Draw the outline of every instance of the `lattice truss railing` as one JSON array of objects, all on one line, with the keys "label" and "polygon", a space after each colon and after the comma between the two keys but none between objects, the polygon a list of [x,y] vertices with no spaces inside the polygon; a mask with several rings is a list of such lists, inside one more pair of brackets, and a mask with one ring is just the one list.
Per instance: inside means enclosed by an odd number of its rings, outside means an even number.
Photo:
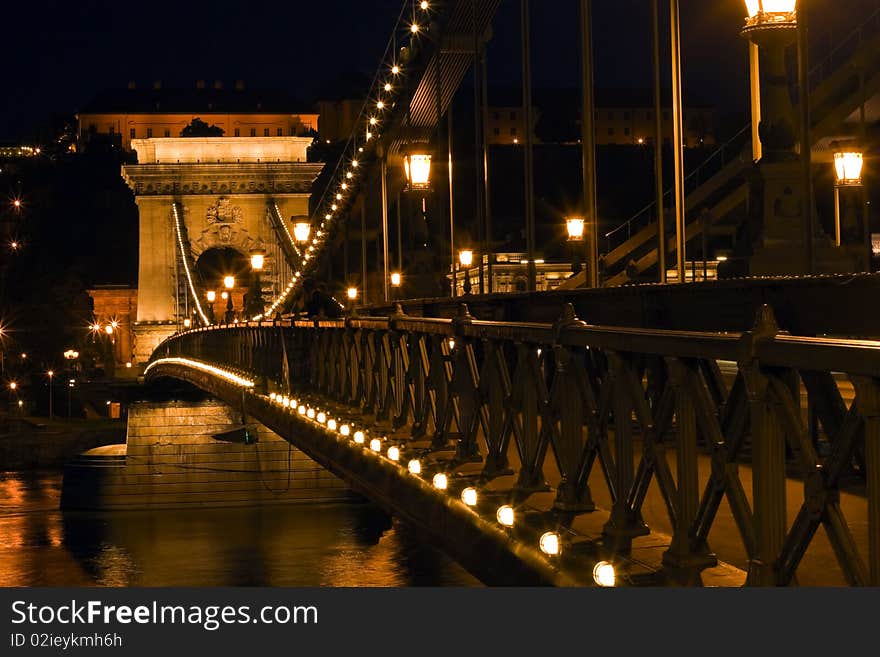
[{"label": "lattice truss railing", "polygon": [[[591,326],[578,320],[570,307],[555,325],[484,322],[473,319],[464,311],[454,320],[405,317],[267,323],[184,333],[159,350],[230,365],[355,408],[441,450],[454,446],[456,463],[481,462],[483,480],[516,473],[515,497],[521,502],[556,478],[555,511],[564,519],[595,510],[589,476],[597,469],[613,505],[602,535],[606,547],[628,554],[636,537],[650,533],[642,518],[642,507],[652,481],[658,486],[674,533],[663,564],[673,576],[691,583],[701,570],[716,563],[708,538],[725,499],[748,558],[750,585],[796,584],[796,573],[820,526],[824,528],[845,579],[851,585],[880,585],[880,342],[792,337],[778,330],[769,307],[764,309],[752,331],[739,334],[698,333]],[[868,527],[858,543],[840,505],[841,486],[853,479],[867,482]],[[793,523],[787,520],[787,476],[802,479],[804,496],[791,502],[798,509]],[[854,399],[848,407],[834,373],[844,373],[855,389]],[[802,392],[818,420],[819,432],[804,419]],[[744,485],[740,464],[748,461],[752,485]],[[711,459],[709,475],[700,476],[699,460]],[[736,369],[724,377],[718,363],[733,362]]]}]

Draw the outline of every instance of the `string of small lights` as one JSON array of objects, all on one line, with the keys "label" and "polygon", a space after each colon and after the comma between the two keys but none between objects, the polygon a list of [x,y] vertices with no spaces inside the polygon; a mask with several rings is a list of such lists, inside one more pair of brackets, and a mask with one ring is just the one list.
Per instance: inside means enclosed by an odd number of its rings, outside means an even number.
[{"label": "string of small lights", "polygon": [[263,316],[273,316],[288,300],[316,264],[316,255],[325,242],[334,223],[343,216],[346,207],[355,198],[362,164],[374,151],[382,128],[386,123],[391,109],[395,106],[396,92],[405,76],[404,64],[399,56],[403,48],[397,49],[398,33],[405,33],[409,51],[427,30],[427,20],[432,5],[427,1],[405,0],[383,56],[382,62],[374,77],[371,88],[350,136],[318,204],[311,218],[312,224],[318,227],[311,243],[305,251],[300,269],[295,272],[289,283],[270,304]]},{"label": "string of small lights", "polygon": [[198,313],[205,326],[211,323],[201,306],[199,296],[195,288],[190,270],[188,261],[184,247],[184,242],[182,234],[180,214],[178,208],[178,203],[174,202],[172,206],[175,223],[175,228],[179,251],[187,280],[189,289]]},{"label": "string of small lights", "polygon": [[[426,480],[430,478],[431,487],[440,494],[453,494],[454,475],[441,469],[431,474],[429,465],[424,463],[418,454],[411,454],[412,458],[405,458],[405,446],[385,435],[376,435],[369,429],[349,420],[304,398],[299,399],[281,392],[273,391],[259,396],[282,410],[295,415],[302,421],[321,429],[330,437],[337,440],[349,441],[374,456],[405,471],[407,475]],[[201,361],[178,357],[165,357],[151,362],[145,369],[145,374],[158,365],[169,364],[186,366],[218,377],[253,393],[257,376],[243,372],[239,374]],[[546,531],[538,538],[537,547],[550,559],[558,558],[562,554],[565,538],[557,531]],[[616,585],[616,570],[614,564],[608,561],[598,561],[593,568],[593,579],[598,586],[611,587]],[[496,522],[506,531],[512,531],[517,522],[517,510],[512,504],[506,503],[494,508]],[[473,513],[480,514],[480,493],[474,485],[466,485],[457,493],[460,503]]]}]

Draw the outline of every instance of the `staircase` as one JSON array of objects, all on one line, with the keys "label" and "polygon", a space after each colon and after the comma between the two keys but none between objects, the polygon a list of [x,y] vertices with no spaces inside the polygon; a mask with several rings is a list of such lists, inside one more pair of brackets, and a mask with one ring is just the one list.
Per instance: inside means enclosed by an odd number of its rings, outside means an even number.
[{"label": "staircase", "polygon": [[[841,42],[810,72],[811,138],[813,147],[824,138],[842,136],[841,126],[861,105],[864,100],[880,94],[880,6]],[[704,226],[708,226],[713,237],[734,235],[746,216],[749,199],[749,186],[744,174],[753,167],[750,138],[751,126],[746,125],[688,176],[685,181],[686,242],[701,238]],[[634,216],[606,235],[606,253],[601,267],[605,286],[617,286],[649,273],[658,264],[656,203],[652,203]],[[561,288],[575,288],[585,285],[586,271],[565,281]],[[666,242],[668,256],[674,261],[676,239],[668,234]],[[674,220],[667,210],[666,230],[674,232]],[[668,189],[663,199],[672,198],[673,190]],[[626,269],[632,261],[634,266]]]}]

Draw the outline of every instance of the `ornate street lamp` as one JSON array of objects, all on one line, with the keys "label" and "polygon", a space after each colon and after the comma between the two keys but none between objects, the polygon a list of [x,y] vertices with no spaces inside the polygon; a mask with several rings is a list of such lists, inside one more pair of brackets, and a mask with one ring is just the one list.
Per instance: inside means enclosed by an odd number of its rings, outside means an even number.
[{"label": "ornate street lamp", "polygon": [[569,243],[573,244],[572,251],[572,270],[573,274],[578,274],[582,269],[581,259],[579,253],[578,245],[583,242],[585,231],[585,219],[581,217],[567,217],[566,222],[567,235]]},{"label": "ornate street lamp", "polygon": [[404,165],[406,178],[409,189],[416,190],[426,190],[430,189],[431,177],[431,165],[432,155],[425,149],[414,149],[404,154]]},{"label": "ornate street lamp", "polygon": [[214,308],[214,304],[217,296],[216,291],[212,290],[208,290],[206,294],[206,298],[209,304],[209,319],[211,323],[215,322]]},{"label": "ornate street lamp", "polygon": [[463,249],[459,251],[459,262],[465,273],[464,274],[463,291],[466,296],[472,292],[472,288],[469,271],[473,263],[473,251],[470,249]]},{"label": "ornate street lamp", "polygon": [[264,267],[265,255],[263,251],[258,250],[251,253],[251,267],[253,271],[253,282],[252,289],[248,297],[248,307],[246,311],[248,315],[252,317],[262,315],[264,311],[264,307],[260,277],[260,273]]},{"label": "ornate street lamp", "polygon": [[769,155],[771,161],[796,159],[794,152],[796,133],[794,125],[794,114],[789,91],[785,57],[785,48],[796,41],[797,19],[797,0],[744,0],[748,14],[741,34],[759,47],[763,72],[760,96],[760,117],[759,134],[765,157]]},{"label": "ornate street lamp", "polygon": [[748,16],[744,31],[762,29],[782,27],[797,28],[797,0],[745,0]]},{"label": "ornate street lamp", "polygon": [[53,404],[54,372],[53,370],[48,370],[47,375],[49,382],[49,419],[52,420],[54,416]]},{"label": "ornate street lamp", "polygon": [[863,153],[852,150],[834,153],[834,160],[837,186],[860,186],[862,182],[861,177],[863,166]]},{"label": "ornate street lamp", "polygon": [[[835,244],[840,247],[842,240],[841,217],[841,195],[848,197],[846,206],[850,209],[855,208],[858,202],[852,193],[853,190],[860,190],[862,185],[863,153],[856,149],[851,148],[838,150],[834,155],[835,177],[834,197],[835,209]],[[849,211],[846,216],[851,220],[845,222],[849,227],[856,222]]]},{"label": "ornate street lamp", "polygon": [[301,244],[308,242],[311,231],[311,226],[309,222],[305,221],[299,221],[294,223],[294,236],[296,241]]},{"label": "ornate street lamp", "polygon": [[232,276],[225,276],[223,280],[226,293],[227,302],[225,319],[227,323],[231,323],[235,318],[234,307],[232,295],[232,291],[235,286],[235,278]]}]

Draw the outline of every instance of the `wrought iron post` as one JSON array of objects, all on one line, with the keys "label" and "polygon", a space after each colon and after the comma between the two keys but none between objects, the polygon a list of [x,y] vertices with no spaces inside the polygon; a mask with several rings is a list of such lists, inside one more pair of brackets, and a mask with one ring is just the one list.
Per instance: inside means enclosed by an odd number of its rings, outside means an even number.
[{"label": "wrought iron post", "polygon": [[588,223],[586,240],[587,286],[593,288],[598,287],[599,278],[598,265],[598,239],[599,223],[597,203],[595,137],[595,109],[593,63],[591,0],[581,0],[582,93],[582,159],[584,194],[584,207]]}]

